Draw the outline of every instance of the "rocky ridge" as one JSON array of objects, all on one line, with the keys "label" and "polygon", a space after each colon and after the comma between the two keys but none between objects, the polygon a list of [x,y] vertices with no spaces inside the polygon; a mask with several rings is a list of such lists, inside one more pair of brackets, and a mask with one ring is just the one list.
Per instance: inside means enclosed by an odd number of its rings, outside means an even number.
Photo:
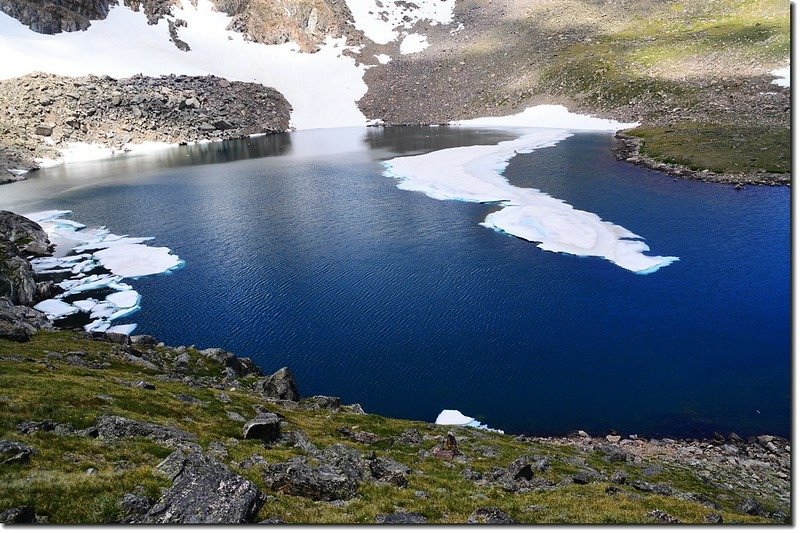
[{"label": "rocky ridge", "polygon": [[255,83],[233,82],[213,76],[171,76],[153,77],[137,76],[118,80],[105,76],[93,76],[74,78],[37,73],[0,82],[0,159],[0,182],[20,179],[18,175],[5,169],[31,170],[37,167],[36,158],[59,158],[61,149],[68,148],[69,143],[95,143],[117,150],[125,150],[127,144],[147,142],[179,143],[238,138],[250,135],[282,132],[288,130],[291,107],[282,95],[273,89]]}]

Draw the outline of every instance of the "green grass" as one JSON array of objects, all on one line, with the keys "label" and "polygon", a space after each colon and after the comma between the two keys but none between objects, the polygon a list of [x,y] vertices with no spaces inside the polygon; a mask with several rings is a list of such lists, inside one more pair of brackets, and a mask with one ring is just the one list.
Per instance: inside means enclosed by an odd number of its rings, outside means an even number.
[{"label": "green grass", "polygon": [[[21,421],[49,419],[85,428],[101,414],[114,414],[150,422],[173,425],[197,435],[203,447],[216,440],[224,443],[229,454],[226,463],[272,497],[259,512],[258,520],[275,517],[291,523],[374,523],[376,515],[401,509],[423,514],[429,522],[464,522],[477,507],[495,505],[520,522],[551,523],[647,523],[649,510],[659,508],[686,522],[702,522],[710,510],[696,502],[640,493],[628,486],[618,495],[605,494],[607,483],[562,486],[552,490],[522,494],[507,493],[494,484],[477,485],[463,477],[464,467],[483,472],[505,467],[523,453],[549,456],[553,465],[543,475],[555,483],[578,470],[574,458],[583,458],[589,465],[609,475],[621,468],[632,478],[642,477],[639,465],[606,463],[596,454],[586,454],[568,446],[521,442],[511,436],[468,429],[456,429],[462,451],[471,460],[466,464],[419,456],[417,447],[379,443],[367,445],[344,441],[350,447],[396,460],[413,468],[406,488],[364,482],[357,497],[341,506],[272,492],[264,487],[258,467],[243,469],[237,464],[256,453],[270,462],[282,462],[301,452],[287,446],[267,448],[255,441],[233,440],[241,438],[241,424],[230,421],[224,411],[236,411],[246,417],[253,416],[259,404],[284,416],[289,430],[300,429],[318,447],[344,442],[336,429],[345,426],[391,438],[412,427],[428,437],[441,437],[447,430],[427,423],[323,410],[293,410],[266,403],[249,390],[227,390],[231,402],[225,405],[215,398],[219,391],[158,380],[152,371],[113,359],[114,345],[84,340],[77,334],[65,332],[38,333],[30,342],[20,344],[0,340],[0,356],[18,355],[21,361],[0,360],[0,437],[25,442],[38,450],[29,465],[0,466],[0,509],[29,503],[52,523],[108,523],[120,519],[119,498],[130,491],[156,499],[168,481],[152,470],[171,450],[145,439],[124,439],[114,444],[93,438],[42,433],[19,435],[15,429]],[[48,351],[82,350],[87,360],[113,362],[108,368],[95,370],[65,365],[50,357],[51,370],[44,363]],[[705,486],[691,472],[664,470],[660,476],[677,488],[716,495],[727,491]],[[722,502],[725,522],[765,522],[762,518],[736,514],[732,495]],[[145,378],[156,385],[156,390],[143,390],[123,384]],[[190,370],[207,373],[210,367],[193,353]],[[206,403],[202,406],[184,404],[175,397],[187,393]],[[433,448],[436,438],[424,439],[422,449]],[[496,451],[495,457],[484,457],[479,451],[488,448]],[[97,395],[111,395],[113,401],[98,400]],[[165,349],[158,352],[167,360],[170,356]],[[416,491],[424,491],[428,497],[417,497]]]},{"label": "green grass", "polygon": [[641,153],[659,161],[684,165],[693,170],[710,170],[714,172],[750,172],[762,170],[767,172],[786,173],[791,172],[791,134],[789,129],[752,126],[745,127],[739,126],[711,124],[681,123],[669,127],[653,126],[643,126],[624,132],[642,139]]}]

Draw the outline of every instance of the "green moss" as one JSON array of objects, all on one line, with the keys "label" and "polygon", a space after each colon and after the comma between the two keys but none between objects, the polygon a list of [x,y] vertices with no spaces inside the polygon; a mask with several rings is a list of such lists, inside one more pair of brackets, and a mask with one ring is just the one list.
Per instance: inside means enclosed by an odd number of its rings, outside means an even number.
[{"label": "green moss", "polygon": [[768,172],[785,173],[791,171],[791,131],[787,128],[773,128],[754,126],[745,127],[722,124],[708,124],[680,123],[669,127],[653,126],[643,126],[625,132],[642,139],[641,152],[659,161],[684,165],[694,170],[702,170],[706,169],[716,172],[749,172],[762,170]]}]

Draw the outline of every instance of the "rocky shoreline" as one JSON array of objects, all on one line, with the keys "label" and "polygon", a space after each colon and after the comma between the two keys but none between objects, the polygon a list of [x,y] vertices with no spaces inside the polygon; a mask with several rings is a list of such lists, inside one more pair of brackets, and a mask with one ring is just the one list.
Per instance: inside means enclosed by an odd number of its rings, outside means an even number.
[{"label": "rocky shoreline", "polygon": [[[133,439],[149,439],[172,452],[153,470],[155,478],[170,480],[156,496],[133,491],[120,495],[118,521],[125,523],[205,523],[286,522],[288,515],[264,517],[264,510],[284,495],[313,502],[331,502],[341,507],[366,496],[374,485],[406,490],[417,482],[420,469],[431,467],[434,480],[444,475],[440,468],[461,470],[459,481],[476,494],[497,491],[495,498],[541,496],[575,486],[599,491],[615,505],[622,499],[670,502],[702,509],[703,522],[721,523],[725,514],[783,523],[790,520],[791,445],[786,439],[765,434],[744,439],[733,433],[704,439],[650,439],[635,435],[591,436],[582,431],[562,437],[511,436],[463,427],[423,424],[420,429],[388,430],[382,428],[424,423],[393,421],[365,413],[358,404],[346,405],[333,396],[301,397],[294,376],[287,367],[266,376],[254,362],[217,348],[169,347],[150,336],[113,333],[76,333],[55,330],[42,314],[30,308],[45,289],[31,269],[27,258],[52,252],[46,235],[37,224],[11,212],[0,212],[0,359],[4,368],[37,369],[28,387],[42,377],[78,370],[77,378],[97,374],[104,391],[110,382],[115,394],[99,393],[91,403],[101,406],[101,414],[76,425],[72,415],[64,419],[24,419],[0,430],[0,461],[23,469],[53,437],[121,446]],[[130,391],[156,392],[174,386],[176,402],[210,416],[219,410],[226,425],[239,424],[241,437],[211,441],[178,416],[165,423],[119,414],[112,397]],[[476,505],[467,522],[510,523],[535,519],[542,510],[534,504],[516,518],[503,509]],[[45,522],[50,519],[33,506],[19,505],[0,512],[0,522]],[[389,508],[373,518],[379,523],[426,523],[424,513]],[[659,523],[684,522],[673,512],[656,506],[632,521]],[[278,461],[239,448],[246,442],[261,442],[266,450],[293,450],[291,457],[280,451]],[[13,413],[25,411],[23,400],[12,400],[21,389],[10,386],[1,399]],[[328,422],[314,422],[306,429],[328,428],[312,438],[299,428],[319,415]],[[42,351],[37,345],[52,337],[59,346]],[[406,460],[423,461],[410,467],[396,459],[401,451]],[[415,499],[424,502],[430,493],[417,488]],[[373,425],[355,424],[352,415],[373,421]],[[208,486],[225,487],[218,491],[207,491]]]},{"label": "rocky shoreline", "polygon": [[694,170],[684,165],[661,162],[640,152],[642,141],[637,137],[622,131],[615,133],[615,138],[619,141],[613,152],[617,159],[639,166],[664,173],[673,177],[705,182],[725,184],[732,184],[739,190],[745,185],[791,186],[791,174],[763,172],[733,173],[718,173],[707,170]]},{"label": "rocky shoreline", "polygon": [[36,169],[41,159],[59,159],[72,143],[86,143],[124,152],[139,143],[168,143],[173,144],[241,138],[256,134],[269,134],[288,131],[291,107],[280,93],[261,84],[229,81],[215,76],[169,76],[155,77],[137,76],[118,80],[106,76],[68,77],[37,73],[0,82],[0,108],[5,109],[0,116],[0,183],[14,181],[24,177],[20,172]]}]

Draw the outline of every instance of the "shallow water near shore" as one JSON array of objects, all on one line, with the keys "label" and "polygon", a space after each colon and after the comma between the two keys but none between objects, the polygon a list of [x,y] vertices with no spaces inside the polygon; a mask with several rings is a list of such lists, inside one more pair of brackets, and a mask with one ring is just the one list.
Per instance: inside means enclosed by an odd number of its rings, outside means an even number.
[{"label": "shallow water near shore", "polygon": [[739,192],[730,186],[683,181],[613,160],[609,134],[578,134],[554,146],[514,157],[505,173],[512,185],[538,189],[641,235],[656,255],[678,256],[681,260],[648,275],[636,275],[602,259],[551,253],[478,224],[497,206],[438,200],[396,188],[396,180],[382,175],[384,159],[456,146],[490,144],[516,137],[509,131],[456,128],[356,128],[311,131],[208,145],[180,147],[156,153],[52,168],[34,173],[28,181],[0,187],[0,208],[23,212],[71,208],[74,218],[91,226],[108,226],[114,233],[156,236],[155,245],[169,247],[186,261],[185,268],[170,275],[144,278],[131,282],[142,295],[142,310],[129,320],[140,324],[137,333],[149,333],[171,345],[219,346],[256,360],[266,371],[289,365],[297,375],[302,394],[332,394],[379,414],[432,421],[442,409],[457,409],[496,428],[539,435],[562,434],[579,429],[599,434],[612,430],[649,436],[710,436],[713,432],[790,435],[790,335],[789,188],[747,187]]}]

